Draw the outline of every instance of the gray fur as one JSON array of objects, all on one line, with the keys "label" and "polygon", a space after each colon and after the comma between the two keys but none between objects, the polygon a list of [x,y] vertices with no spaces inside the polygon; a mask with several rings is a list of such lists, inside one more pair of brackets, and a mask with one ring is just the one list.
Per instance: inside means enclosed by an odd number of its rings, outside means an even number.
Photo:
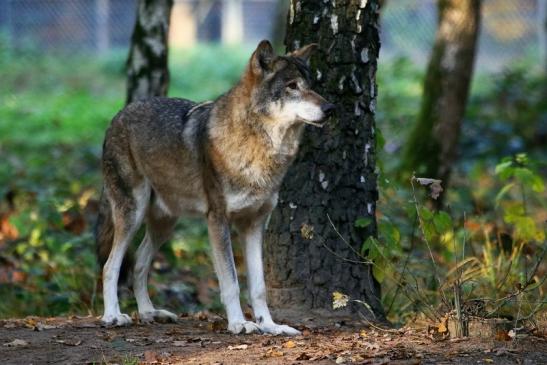
[{"label": "gray fur", "polygon": [[[130,104],[116,116],[106,134],[103,151],[104,188],[97,229],[98,252],[104,265],[103,272],[105,311],[102,321],[106,324],[124,325],[131,322],[130,318],[120,312],[117,296],[117,284],[123,258],[134,234],[143,221],[147,227],[146,235],[137,252],[133,283],[142,320],[176,320],[175,314],[153,308],[146,289],[146,279],[153,255],[162,243],[168,240],[178,217],[196,215],[207,219],[213,259],[221,291],[221,298],[227,312],[229,330],[234,333],[262,332],[291,335],[299,333],[294,328],[274,324],[267,306],[261,252],[264,223],[277,202],[278,190],[285,172],[297,153],[299,140],[305,123],[316,125],[326,117],[324,110],[333,109],[323,98],[309,89],[308,70],[306,64],[309,51],[280,57],[276,56],[268,42],[263,41],[259,45],[239,83],[214,102],[197,104],[188,100],[173,98],[154,98]],[[239,302],[239,286],[231,247],[230,228],[231,223],[241,232],[246,246],[251,301],[258,323],[246,321]]]}]

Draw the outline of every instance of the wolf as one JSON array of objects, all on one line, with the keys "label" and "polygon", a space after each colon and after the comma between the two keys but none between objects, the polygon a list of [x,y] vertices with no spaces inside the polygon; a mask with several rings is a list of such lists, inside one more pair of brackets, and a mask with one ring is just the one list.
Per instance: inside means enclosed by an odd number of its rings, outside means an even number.
[{"label": "wolf", "polygon": [[[318,45],[311,44],[282,56],[276,55],[269,41],[260,42],[250,59],[239,81],[235,86],[212,102],[196,103],[185,99],[157,97],[135,102],[127,106],[114,117],[106,133],[102,158],[103,187],[95,235],[103,281],[104,313],[101,320],[105,325],[129,325],[132,319],[120,311],[117,292],[118,280],[127,249],[142,223],[146,226],[145,235],[136,252],[132,283],[141,322],[176,321],[177,316],[165,310],[154,308],[146,288],[152,258],[160,246],[169,239],[178,217],[199,216],[206,218],[214,266],[218,279],[222,303],[226,311],[229,331],[235,334],[256,332],[280,335],[297,335],[299,331],[289,326],[274,323],[267,304],[262,253],[263,232],[270,213],[277,204],[279,188],[286,171],[298,152],[299,144],[305,125],[321,126],[336,107],[311,89],[309,58]],[[255,322],[246,320],[240,306],[240,292],[231,244],[230,229],[233,225],[244,244],[250,302],[254,313]]]}]

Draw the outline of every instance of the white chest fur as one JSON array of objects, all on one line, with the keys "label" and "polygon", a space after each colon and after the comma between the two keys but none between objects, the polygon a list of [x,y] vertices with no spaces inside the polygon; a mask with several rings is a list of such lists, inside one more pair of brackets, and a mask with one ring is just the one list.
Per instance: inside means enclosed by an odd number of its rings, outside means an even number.
[{"label": "white chest fur", "polygon": [[231,213],[240,212],[240,211],[249,209],[251,210],[258,209],[268,202],[272,203],[272,206],[275,206],[277,199],[277,194],[258,194],[248,190],[246,191],[229,192],[225,194],[227,212]]}]

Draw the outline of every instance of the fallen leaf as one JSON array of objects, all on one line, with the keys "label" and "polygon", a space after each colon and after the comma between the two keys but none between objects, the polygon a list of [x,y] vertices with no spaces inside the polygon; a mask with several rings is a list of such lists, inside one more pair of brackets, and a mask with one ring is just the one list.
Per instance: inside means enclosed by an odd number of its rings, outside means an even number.
[{"label": "fallen leaf", "polygon": [[310,356],[305,353],[301,353],[295,360],[297,361],[310,360],[311,358]]},{"label": "fallen leaf", "polygon": [[243,345],[229,346],[228,345],[228,350],[245,350],[249,347],[248,346],[247,344],[241,344]]},{"label": "fallen leaf", "polygon": [[442,318],[440,323],[438,324],[437,329],[439,333],[444,333],[448,332],[448,316],[446,316]]},{"label": "fallen leaf", "polygon": [[512,338],[508,331],[503,330],[499,330],[496,332],[495,339],[497,341],[510,341]]},{"label": "fallen leaf", "polygon": [[344,294],[337,291],[336,291],[332,293],[333,299],[333,304],[332,302],[333,309],[343,308],[343,307],[347,306],[347,304],[349,300],[349,296]]},{"label": "fallen leaf", "polygon": [[153,351],[145,351],[144,354],[144,359],[146,363],[156,363],[158,362],[157,353]]},{"label": "fallen leaf", "polygon": [[484,361],[488,363],[492,363],[495,361],[493,359],[489,358],[485,358]]},{"label": "fallen leaf", "polygon": [[12,347],[21,347],[28,346],[29,344],[27,341],[19,339],[14,339],[13,341],[8,343],[4,343],[3,346]]},{"label": "fallen leaf", "polygon": [[285,342],[283,346],[288,349],[296,347],[296,343],[294,341],[290,340],[286,342]]},{"label": "fallen leaf", "polygon": [[69,346],[79,346],[82,342],[82,340],[77,339],[75,340],[57,340],[54,342],[61,344]]},{"label": "fallen leaf", "polygon": [[37,325],[37,321],[33,318],[28,318],[26,319],[25,320],[25,326],[28,328],[35,329],[36,325]]},{"label": "fallen leaf", "polygon": [[267,357],[280,357],[284,356],[284,353],[275,349],[276,348],[272,348],[267,351],[264,356]]},{"label": "fallen leaf", "polygon": [[227,326],[227,325],[226,321],[217,319],[214,320],[208,323],[208,328],[210,331],[217,332],[224,330]]},{"label": "fallen leaf", "polygon": [[365,348],[365,349],[370,350],[378,350],[380,348],[379,344],[375,343],[368,342],[364,342],[363,344]]},{"label": "fallen leaf", "polygon": [[51,325],[40,323],[42,322],[38,322],[34,328],[35,331],[41,331],[45,330],[54,329],[58,328],[58,326]]},{"label": "fallen leaf", "polygon": [[195,314],[194,313],[194,318],[195,318],[201,321],[206,321],[208,319],[208,315],[204,312],[202,311],[200,311]]},{"label": "fallen leaf", "polygon": [[346,363],[347,359],[341,356],[340,356],[336,358],[335,363],[337,364],[341,364]]}]

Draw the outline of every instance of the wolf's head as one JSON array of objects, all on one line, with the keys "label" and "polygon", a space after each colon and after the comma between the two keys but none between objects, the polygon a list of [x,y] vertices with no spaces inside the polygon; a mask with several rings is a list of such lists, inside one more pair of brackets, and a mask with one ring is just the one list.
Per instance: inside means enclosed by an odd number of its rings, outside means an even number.
[{"label": "wolf's head", "polygon": [[243,79],[250,89],[251,106],[254,112],[261,114],[274,122],[288,126],[299,123],[305,123],[320,127],[326,118],[336,107],[311,89],[311,78],[309,66],[309,59],[313,51],[317,48],[317,44],[310,44],[283,56],[276,55],[269,41],[263,39],[251,57]]}]

